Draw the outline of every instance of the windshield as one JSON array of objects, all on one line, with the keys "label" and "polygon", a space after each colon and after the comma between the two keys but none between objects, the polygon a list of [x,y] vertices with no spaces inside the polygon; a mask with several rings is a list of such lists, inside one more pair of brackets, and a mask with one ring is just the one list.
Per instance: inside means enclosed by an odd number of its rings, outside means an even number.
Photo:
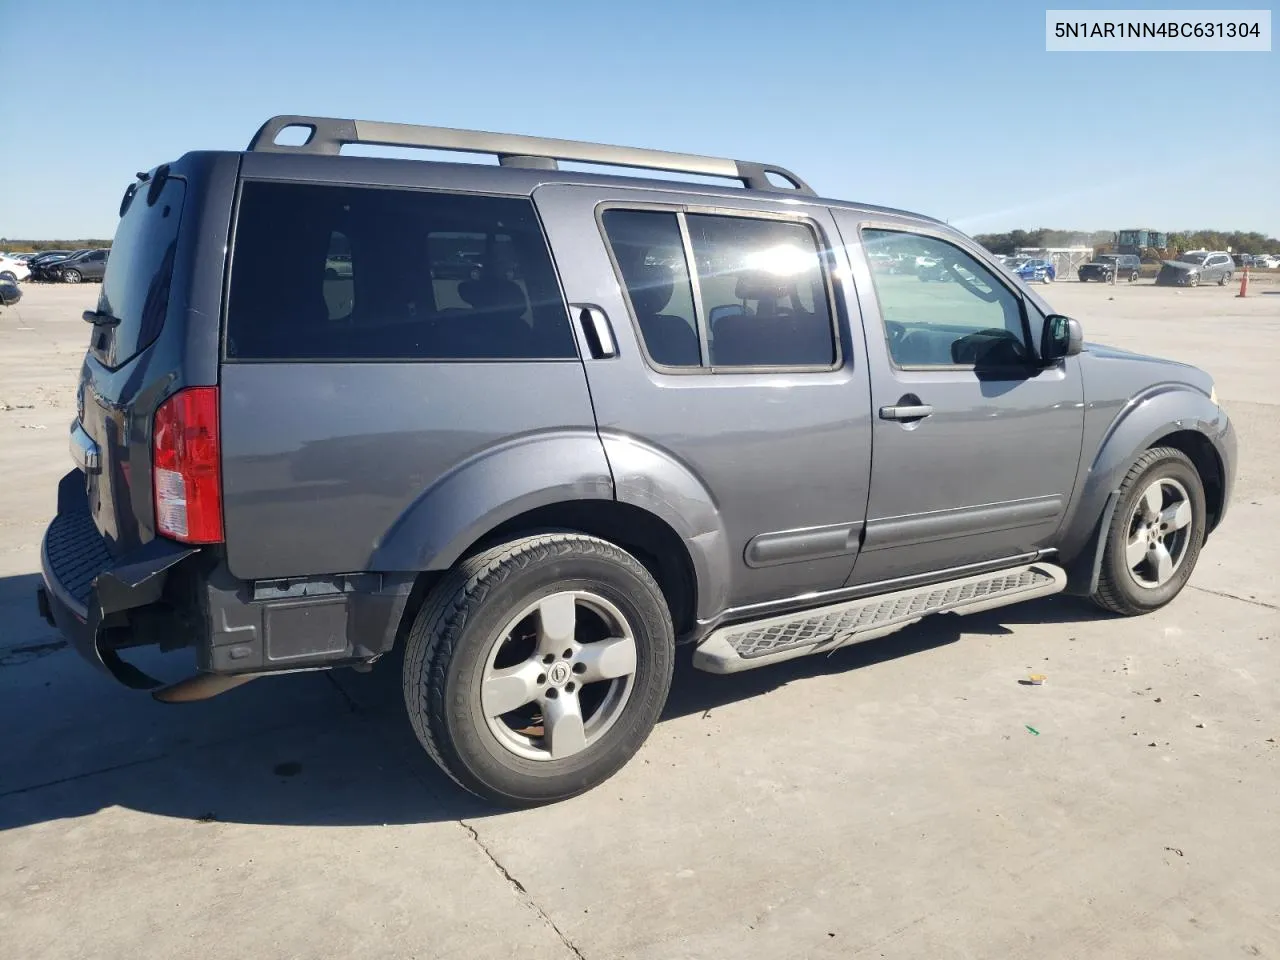
[{"label": "windshield", "polygon": [[1188,263],[1201,264],[1207,258],[1208,254],[1204,253],[1190,253],[1181,255],[1178,259],[1179,261]]}]

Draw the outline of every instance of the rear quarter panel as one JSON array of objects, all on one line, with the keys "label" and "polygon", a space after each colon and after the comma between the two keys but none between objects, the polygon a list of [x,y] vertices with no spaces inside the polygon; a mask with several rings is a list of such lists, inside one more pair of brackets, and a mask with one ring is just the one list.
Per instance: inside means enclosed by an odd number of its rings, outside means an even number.
[{"label": "rear quarter panel", "polygon": [[612,497],[612,482],[595,427],[580,361],[494,363],[226,363],[222,371],[221,404],[227,552],[230,569],[240,579],[277,578],[370,570],[414,570],[447,567],[474,537],[522,511],[561,500]]}]

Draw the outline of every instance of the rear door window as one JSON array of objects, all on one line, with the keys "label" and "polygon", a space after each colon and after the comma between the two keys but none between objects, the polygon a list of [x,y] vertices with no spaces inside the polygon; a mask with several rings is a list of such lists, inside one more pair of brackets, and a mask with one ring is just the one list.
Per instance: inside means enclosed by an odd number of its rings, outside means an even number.
[{"label": "rear door window", "polygon": [[167,307],[186,188],[185,180],[166,176],[160,189],[153,197],[147,184],[140,185],[121,218],[115,236],[107,262],[97,309],[120,320],[116,326],[95,325],[90,351],[109,368],[123,365],[152,343],[162,330]]},{"label": "rear door window", "polygon": [[713,215],[689,214],[687,222],[698,275],[702,311],[709,325],[710,360],[713,367],[798,366],[831,366],[836,355],[829,299],[818,241],[811,227],[799,222]]},{"label": "rear door window", "polygon": [[499,360],[576,358],[576,349],[565,305],[543,234],[529,199],[351,186],[249,181],[243,184],[236,229],[227,320],[226,356],[233,360]]},{"label": "rear door window", "polygon": [[710,372],[755,368],[830,368],[837,360],[830,291],[818,234],[807,222],[759,217],[614,208],[604,212],[601,219],[649,359],[660,366],[710,368]]}]

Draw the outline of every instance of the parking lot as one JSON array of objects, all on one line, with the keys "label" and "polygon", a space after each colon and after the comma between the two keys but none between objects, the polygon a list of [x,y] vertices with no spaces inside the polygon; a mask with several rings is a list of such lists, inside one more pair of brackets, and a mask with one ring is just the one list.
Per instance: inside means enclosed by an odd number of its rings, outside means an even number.
[{"label": "parking lot", "polygon": [[[0,311],[0,856],[0,957],[468,957],[608,958],[975,957],[1280,957],[1280,581],[1274,576],[1280,520],[1280,283],[1269,278],[1238,299],[1237,286],[1184,289],[1061,282],[1041,288],[1054,307],[1082,321],[1087,339],[1194,363],[1211,372],[1239,433],[1240,472],[1227,521],[1209,541],[1189,588],[1170,607],[1142,619],[1115,619],[1061,597],[965,617],[935,617],[891,637],[737,676],[696,674],[684,650],[667,712],[641,753],[605,786],[563,805],[500,813],[460,793],[422,754],[406,722],[393,660],[368,674],[300,674],[256,681],[208,702],[167,707],[117,686],[82,663],[34,613],[40,537],[54,510],[55,482],[70,466],[65,435],[96,286],[28,285],[20,306]],[[1048,676],[1043,687],[1020,683],[1030,672]]]}]

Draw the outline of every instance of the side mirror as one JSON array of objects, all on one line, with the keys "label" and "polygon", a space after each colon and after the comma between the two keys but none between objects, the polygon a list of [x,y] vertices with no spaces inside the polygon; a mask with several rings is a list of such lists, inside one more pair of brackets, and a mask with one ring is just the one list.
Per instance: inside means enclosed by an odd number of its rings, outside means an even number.
[{"label": "side mirror", "polygon": [[1043,363],[1047,365],[1055,363],[1064,358],[1079,354],[1083,348],[1083,331],[1078,321],[1062,315],[1053,314],[1046,317],[1041,337],[1040,356]]}]

